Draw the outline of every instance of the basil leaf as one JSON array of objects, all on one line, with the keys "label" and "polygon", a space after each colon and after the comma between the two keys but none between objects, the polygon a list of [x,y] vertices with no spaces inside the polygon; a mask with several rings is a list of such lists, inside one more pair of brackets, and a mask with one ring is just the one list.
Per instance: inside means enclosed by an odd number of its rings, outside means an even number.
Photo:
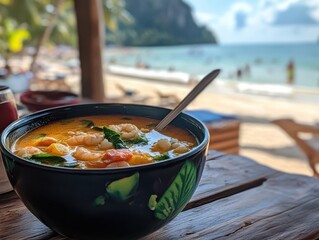
[{"label": "basil leaf", "polygon": [[170,157],[168,153],[164,153],[160,155],[158,155],[153,157],[153,160],[158,161],[169,159]]},{"label": "basil leaf", "polygon": [[62,165],[65,167],[73,168],[78,166],[80,164],[78,162],[74,161],[72,162],[66,162]]},{"label": "basil leaf", "polygon": [[81,120],[81,124],[85,127],[87,127],[97,131],[103,131],[103,129],[99,127],[97,127],[95,126],[93,121],[89,120]]},{"label": "basil leaf", "polygon": [[103,127],[103,130],[105,138],[112,143],[116,150],[117,149],[127,148],[127,147],[125,143],[120,136],[120,134],[106,127]]},{"label": "basil leaf", "polygon": [[92,129],[98,131],[103,131],[103,128],[97,127],[95,126],[90,129]]},{"label": "basil leaf", "polygon": [[127,140],[124,141],[128,144],[139,144],[144,145],[148,144],[148,140],[149,141],[145,135],[144,134],[140,134],[137,139],[133,139]]},{"label": "basil leaf", "polygon": [[94,127],[94,125],[93,121],[89,120],[82,120],[80,121],[83,126],[86,127],[90,128]]},{"label": "basil leaf", "polygon": [[97,127],[95,126],[93,121],[89,120],[81,120],[81,124],[85,127],[87,127],[97,131],[103,131],[103,129],[99,127]]},{"label": "basil leaf", "polygon": [[40,133],[42,134],[39,134],[38,138],[43,138],[47,135],[44,133]]},{"label": "basil leaf", "polygon": [[51,164],[57,164],[62,163],[67,161],[62,157],[50,154],[44,153],[40,153],[42,154],[36,154],[29,157],[27,159],[41,162],[42,163],[53,165]]}]

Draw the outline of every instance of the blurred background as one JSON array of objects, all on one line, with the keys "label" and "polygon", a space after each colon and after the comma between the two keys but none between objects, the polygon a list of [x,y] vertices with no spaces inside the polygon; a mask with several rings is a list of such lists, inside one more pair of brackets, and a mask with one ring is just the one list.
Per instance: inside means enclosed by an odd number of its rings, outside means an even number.
[{"label": "blurred background", "polygon": [[[126,0],[116,1],[108,0],[103,2],[103,8],[105,24],[105,45],[106,53],[104,57],[105,62],[122,66],[134,66],[185,72],[196,78],[205,74],[213,67],[223,68],[222,78],[226,80],[234,80],[253,83],[286,84],[313,89],[319,88],[319,62],[318,58],[319,26],[319,3],[315,0],[286,0],[282,1],[270,0],[258,0],[242,1],[230,0],[221,2],[217,1],[191,0],[158,1],[152,0],[140,1]],[[54,55],[65,58],[69,66],[75,68],[79,66],[77,58],[73,56],[68,56],[67,49],[77,47],[76,19],[72,0],[58,0],[54,1],[36,0],[21,2],[14,0],[0,0],[1,17],[0,35],[0,51],[3,62],[20,54],[26,53],[33,57],[31,69],[36,64],[39,47],[55,48]]]},{"label": "blurred background", "polygon": [[[222,72],[219,78],[191,105],[189,109],[205,109],[224,114],[230,114],[240,120],[239,153],[280,170],[311,175],[307,156],[283,130],[274,125],[272,121],[279,118],[289,118],[313,126],[318,125],[319,80],[319,0],[313,0],[172,0],[103,0],[98,2],[101,12],[100,23],[103,34],[102,40],[103,88],[106,98],[110,101],[126,101],[160,105],[167,103],[172,107],[189,92],[194,83],[214,68],[221,68]],[[57,90],[70,91],[80,95],[85,90],[81,84],[81,73],[84,69],[79,60],[78,39],[78,29],[92,27],[77,25],[77,18],[85,19],[91,9],[85,9],[75,14],[74,5],[82,0],[30,0],[26,1],[10,0],[0,0],[0,84],[8,84],[18,96],[27,90]]]}]

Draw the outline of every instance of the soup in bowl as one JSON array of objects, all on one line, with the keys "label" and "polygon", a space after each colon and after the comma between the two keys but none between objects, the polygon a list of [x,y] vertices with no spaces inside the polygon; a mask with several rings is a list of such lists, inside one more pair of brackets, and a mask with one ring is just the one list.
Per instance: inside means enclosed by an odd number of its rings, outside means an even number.
[{"label": "soup in bowl", "polygon": [[1,150],[8,177],[15,191],[29,210],[41,221],[59,234],[76,239],[137,238],[155,231],[173,219],[185,206],[190,199],[198,184],[204,167],[209,139],[209,134],[204,124],[189,115],[182,113],[167,127],[161,132],[154,131],[154,127],[170,110],[163,108],[141,105],[119,104],[85,104],[54,108],[28,115],[14,122],[5,129],[1,137]]}]

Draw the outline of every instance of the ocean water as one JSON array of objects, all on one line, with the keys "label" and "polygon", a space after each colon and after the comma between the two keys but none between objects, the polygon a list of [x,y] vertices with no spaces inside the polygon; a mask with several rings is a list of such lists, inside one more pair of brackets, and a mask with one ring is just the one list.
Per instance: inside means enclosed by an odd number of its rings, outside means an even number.
[{"label": "ocean water", "polygon": [[137,63],[142,63],[147,65],[153,69],[173,69],[176,71],[186,72],[194,76],[201,76],[206,74],[213,69],[218,68],[222,68],[221,79],[255,83],[274,84],[286,85],[288,76],[287,69],[287,65],[289,61],[293,61],[294,65],[294,86],[301,87],[307,87],[319,89],[319,44],[298,44],[232,45],[193,45],[162,47],[150,47],[111,49],[106,49],[105,56],[105,63],[112,62],[118,65],[127,66],[136,66]]}]

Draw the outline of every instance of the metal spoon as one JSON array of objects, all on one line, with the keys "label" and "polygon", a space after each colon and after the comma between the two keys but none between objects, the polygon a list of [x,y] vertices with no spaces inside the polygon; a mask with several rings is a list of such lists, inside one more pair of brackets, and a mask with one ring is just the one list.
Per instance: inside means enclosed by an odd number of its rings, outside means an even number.
[{"label": "metal spoon", "polygon": [[204,77],[192,90],[172,111],[167,114],[165,118],[160,121],[155,128],[155,130],[160,131],[168,125],[184,108],[188,106],[188,104],[192,102],[197,96],[200,93],[217,77],[221,70],[220,69],[216,69],[211,72]]}]

